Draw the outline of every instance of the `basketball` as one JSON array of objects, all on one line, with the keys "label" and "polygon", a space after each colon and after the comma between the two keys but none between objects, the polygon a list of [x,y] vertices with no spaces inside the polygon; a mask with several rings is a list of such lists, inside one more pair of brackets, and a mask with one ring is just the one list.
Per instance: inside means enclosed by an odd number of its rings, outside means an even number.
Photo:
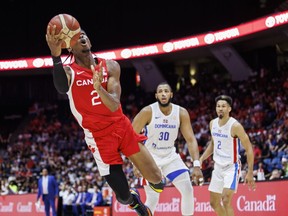
[{"label": "basketball", "polygon": [[49,21],[47,28],[49,25],[51,29],[55,24],[56,26],[56,30],[55,34],[59,34],[59,33],[63,28],[63,38],[65,38],[62,44],[62,48],[69,48],[73,46],[77,41],[79,38],[81,32],[81,28],[79,23],[76,18],[71,15],[67,14],[59,14],[55,16]]}]

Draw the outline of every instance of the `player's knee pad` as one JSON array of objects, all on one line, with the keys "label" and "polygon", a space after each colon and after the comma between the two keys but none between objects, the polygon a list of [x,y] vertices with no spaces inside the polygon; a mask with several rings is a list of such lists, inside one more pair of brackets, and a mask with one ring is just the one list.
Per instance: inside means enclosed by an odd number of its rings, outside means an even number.
[{"label": "player's knee pad", "polygon": [[193,197],[193,189],[192,184],[190,180],[190,177],[188,172],[184,172],[186,173],[183,173],[173,180],[173,184],[182,195],[186,196]]}]

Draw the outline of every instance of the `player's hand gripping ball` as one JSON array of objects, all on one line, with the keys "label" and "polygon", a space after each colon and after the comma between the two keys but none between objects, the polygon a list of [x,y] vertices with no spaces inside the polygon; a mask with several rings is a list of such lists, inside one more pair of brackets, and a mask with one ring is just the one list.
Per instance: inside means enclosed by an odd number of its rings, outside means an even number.
[{"label": "player's hand gripping ball", "polygon": [[51,30],[55,24],[56,25],[56,29],[55,34],[59,34],[59,33],[63,28],[63,41],[62,45],[61,45],[63,49],[66,48],[71,48],[77,41],[78,40],[81,33],[81,28],[79,23],[76,18],[71,15],[67,14],[58,14],[51,19],[48,24],[50,26]]}]

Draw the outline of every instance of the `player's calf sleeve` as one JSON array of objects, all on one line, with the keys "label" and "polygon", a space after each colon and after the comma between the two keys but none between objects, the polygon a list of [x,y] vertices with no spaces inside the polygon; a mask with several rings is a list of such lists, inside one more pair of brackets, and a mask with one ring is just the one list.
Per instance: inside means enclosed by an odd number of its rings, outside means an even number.
[{"label": "player's calf sleeve", "polygon": [[122,166],[123,165],[110,165],[110,174],[105,176],[104,176],[107,182],[114,192],[116,196],[116,199],[122,204],[130,204],[133,202],[133,198],[130,192],[130,190],[128,184],[127,179],[123,171]]},{"label": "player's calf sleeve", "polygon": [[150,186],[146,185],[144,185],[145,195],[146,193],[146,198],[145,205],[149,207],[153,215],[154,215],[154,213],[156,209],[158,202],[159,204],[160,193],[155,192]]},{"label": "player's calf sleeve", "polygon": [[154,184],[150,182],[149,181],[149,185],[155,192],[160,193],[163,191],[165,184],[165,179],[163,178],[160,183],[156,184]]}]

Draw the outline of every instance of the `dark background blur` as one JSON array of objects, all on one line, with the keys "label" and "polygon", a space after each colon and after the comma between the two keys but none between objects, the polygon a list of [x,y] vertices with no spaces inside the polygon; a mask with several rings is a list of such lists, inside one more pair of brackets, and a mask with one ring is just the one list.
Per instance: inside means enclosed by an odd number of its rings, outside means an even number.
[{"label": "dark background blur", "polygon": [[60,13],[68,13],[77,18],[83,28],[87,33],[93,45],[93,51],[98,51],[120,47],[160,42],[224,28],[239,24],[275,12],[285,0],[192,0],[164,1],[149,1],[137,0],[139,1],[117,0],[77,1],[73,0],[43,1],[3,0],[1,4],[0,23],[1,21],[1,37],[2,45],[0,51],[0,59],[4,59],[40,56],[50,54],[45,41],[45,33],[47,24],[52,17]]}]

